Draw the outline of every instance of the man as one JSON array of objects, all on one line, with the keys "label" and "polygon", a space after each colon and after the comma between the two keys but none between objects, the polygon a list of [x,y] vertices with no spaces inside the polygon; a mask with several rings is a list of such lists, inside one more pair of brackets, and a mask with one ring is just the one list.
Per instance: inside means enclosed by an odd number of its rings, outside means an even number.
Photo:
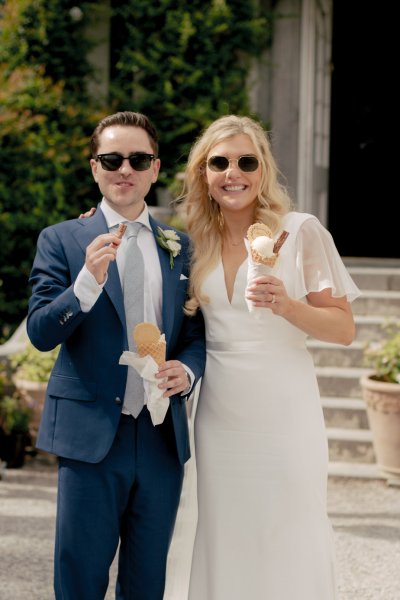
[{"label": "man", "polygon": [[[179,232],[173,255],[156,242],[157,226],[168,229],[150,217],[144,198],[157,178],[160,166],[156,131],[147,117],[138,113],[122,112],[107,117],[98,124],[91,139],[91,170],[103,197],[94,217],[68,221],[46,228],[40,235],[30,280],[33,288],[28,317],[28,334],[34,345],[44,351],[61,344],[61,349],[50,379],[37,442],[38,447],[59,456],[58,499],[55,554],[55,595],[58,600],[102,600],[106,594],[109,568],[120,543],[116,597],[120,600],[162,600],[165,580],[166,557],[177,511],[183,476],[183,465],[190,456],[185,402],[192,387],[202,374],[205,360],[203,318],[186,318],[183,312],[188,280],[188,237]],[[171,401],[164,422],[154,427],[146,406],[142,381],[132,368],[119,365],[119,357],[132,341],[132,331],[126,327],[136,321],[152,321],[165,333],[168,360],[159,367],[160,387]],[[125,221],[135,233],[133,251],[125,237],[121,240],[116,234],[118,224]],[[133,298],[137,306],[124,308],[124,304]]]}]

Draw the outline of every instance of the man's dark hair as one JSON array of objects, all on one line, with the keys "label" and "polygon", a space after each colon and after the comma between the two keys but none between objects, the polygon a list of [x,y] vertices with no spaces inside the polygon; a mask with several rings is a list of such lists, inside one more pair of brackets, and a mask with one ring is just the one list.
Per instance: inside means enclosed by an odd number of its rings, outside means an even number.
[{"label": "man's dark hair", "polygon": [[97,156],[99,144],[99,135],[108,127],[117,125],[124,126],[140,127],[147,132],[151,146],[155,155],[158,156],[158,135],[155,127],[148,117],[140,113],[129,111],[123,111],[107,116],[100,121],[96,127],[91,137],[90,144],[91,152],[93,159]]}]

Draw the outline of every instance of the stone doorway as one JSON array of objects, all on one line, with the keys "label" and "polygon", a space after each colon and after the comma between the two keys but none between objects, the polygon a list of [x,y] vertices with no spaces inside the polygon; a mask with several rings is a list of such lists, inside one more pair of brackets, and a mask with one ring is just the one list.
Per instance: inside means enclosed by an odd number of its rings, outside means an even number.
[{"label": "stone doorway", "polygon": [[332,87],[328,226],[342,256],[392,258],[400,258],[399,226],[400,218],[400,206],[396,181],[398,169],[392,168],[393,143],[389,143],[396,121],[393,106],[393,84],[394,70],[390,76],[389,61],[394,52],[389,47],[391,37],[388,25],[392,6],[385,2],[379,4],[357,0],[346,2],[335,0],[333,4]]}]

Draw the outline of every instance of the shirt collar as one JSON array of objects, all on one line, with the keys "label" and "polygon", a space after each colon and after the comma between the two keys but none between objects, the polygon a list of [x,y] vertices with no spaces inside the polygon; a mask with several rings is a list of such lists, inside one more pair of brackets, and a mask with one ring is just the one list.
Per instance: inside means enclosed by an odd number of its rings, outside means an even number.
[{"label": "shirt collar", "polygon": [[[128,220],[118,213],[112,208],[110,207],[103,197],[100,206],[106,220],[109,229],[118,226],[119,223],[124,222],[133,222]],[[149,219],[149,212],[148,207],[146,203],[144,203],[144,208],[142,212],[135,221],[139,222],[151,231],[152,230]]]}]

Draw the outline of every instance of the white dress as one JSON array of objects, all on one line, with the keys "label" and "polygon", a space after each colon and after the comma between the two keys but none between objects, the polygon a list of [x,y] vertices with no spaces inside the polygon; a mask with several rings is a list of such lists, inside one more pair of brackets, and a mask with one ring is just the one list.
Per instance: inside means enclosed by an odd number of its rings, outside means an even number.
[{"label": "white dress", "polygon": [[[231,304],[227,297],[222,263],[207,277],[203,289],[211,301],[202,307],[206,323],[207,361],[195,421],[195,438],[197,473],[198,519],[190,580],[189,600],[336,600],[333,536],[326,508],[328,449],[320,398],[312,359],[306,347],[306,335],[269,309],[259,309],[250,314],[245,299],[247,260],[238,270]],[[331,288],[335,296],[346,295],[351,301],[360,293],[345,269],[329,234],[312,215],[291,212],[282,223],[289,234],[272,273],[284,281],[289,296],[303,300],[308,292]],[[177,579],[179,568],[170,564],[170,576]],[[176,594],[170,600],[184,600],[185,596]],[[190,505],[186,492],[185,511]]]}]

